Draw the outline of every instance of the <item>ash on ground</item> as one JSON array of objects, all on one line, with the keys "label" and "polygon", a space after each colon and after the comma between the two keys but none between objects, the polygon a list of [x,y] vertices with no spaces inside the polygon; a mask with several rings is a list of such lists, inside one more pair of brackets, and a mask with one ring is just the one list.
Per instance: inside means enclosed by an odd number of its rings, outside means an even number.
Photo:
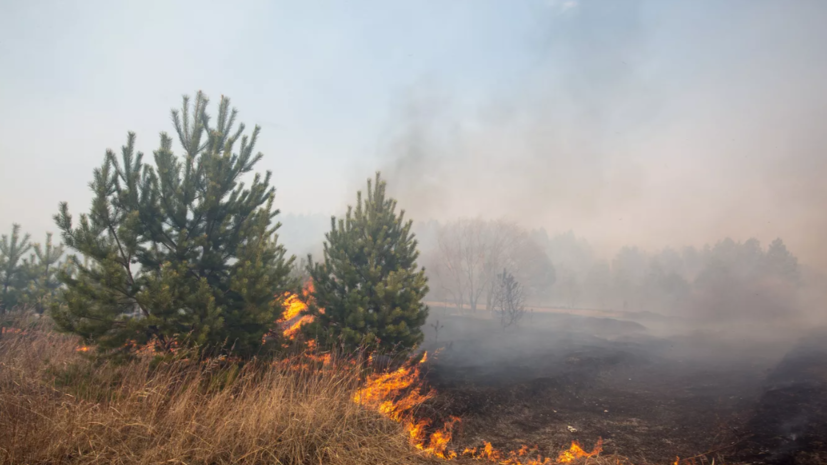
[{"label": "ash on ground", "polygon": [[561,313],[533,314],[517,330],[497,328],[495,322],[476,316],[443,314],[439,316],[444,325],[437,341],[427,341],[427,348],[440,350],[426,376],[439,395],[425,407],[423,414],[438,420],[453,415],[463,418],[460,427],[455,430],[454,443],[459,448],[480,446],[484,440],[501,449],[514,450],[526,443],[551,456],[575,440],[588,449],[602,437],[605,453],[616,453],[637,462],[673,463],[676,457],[746,463],[825,463],[827,448],[827,349],[811,341],[799,342],[757,343],[706,331],[656,338],[649,327],[665,323],[654,316],[624,319],[582,316]]}]

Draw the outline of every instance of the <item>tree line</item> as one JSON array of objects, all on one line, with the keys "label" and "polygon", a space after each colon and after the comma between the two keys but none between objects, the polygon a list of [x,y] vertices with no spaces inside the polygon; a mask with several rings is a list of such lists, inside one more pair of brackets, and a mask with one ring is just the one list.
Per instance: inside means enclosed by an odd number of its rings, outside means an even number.
[{"label": "tree line", "polygon": [[588,242],[570,232],[550,236],[545,230],[527,230],[510,221],[475,218],[420,225],[419,234],[430,239],[423,255],[432,289],[429,298],[471,313],[488,310],[499,313],[495,298],[501,292],[504,270],[522,285],[521,299],[530,305],[665,313],[679,316],[705,318],[726,318],[746,314],[784,314],[792,309],[795,291],[803,284],[802,271],[796,256],[791,253],[781,239],[775,239],[765,248],[754,238],[740,243],[728,238],[700,248],[689,246],[679,249],[670,248],[649,252],[637,247],[622,247],[611,260],[597,257]]},{"label": "tree line", "polygon": [[635,247],[623,247],[609,260],[594,257],[587,243],[570,233],[549,238],[544,232],[537,232],[538,240],[544,243],[552,256],[556,256],[561,284],[557,297],[557,304],[635,311],[648,311],[695,318],[725,318],[777,314],[781,315],[791,310],[797,289],[803,284],[802,271],[797,258],[787,248],[781,239],[776,239],[764,248],[755,238],[740,242],[728,238],[699,248],[688,246],[681,249],[669,248],[651,252]]}]

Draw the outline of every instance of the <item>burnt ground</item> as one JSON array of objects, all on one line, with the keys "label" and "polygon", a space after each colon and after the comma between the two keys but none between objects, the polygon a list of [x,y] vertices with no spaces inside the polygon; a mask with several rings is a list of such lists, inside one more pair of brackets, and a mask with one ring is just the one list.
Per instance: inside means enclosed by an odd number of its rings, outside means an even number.
[{"label": "burnt ground", "polygon": [[445,328],[440,333],[440,342],[429,341],[429,347],[444,347],[430,367],[427,378],[439,394],[423,414],[440,419],[453,415],[463,418],[453,441],[458,448],[479,446],[485,440],[502,449],[518,449],[522,444],[537,445],[544,454],[553,455],[576,439],[588,450],[602,437],[605,453],[624,455],[636,463],[671,463],[676,459],[702,456],[730,462],[761,463],[827,463],[827,351],[812,342],[797,347],[782,358],[789,348],[755,347],[698,334],[666,338],[649,337],[646,325],[631,321],[547,314],[533,316],[518,329],[501,330],[484,320],[441,315]]},{"label": "burnt ground", "polygon": [[803,341],[789,353],[768,376],[764,388],[747,425],[747,430],[752,433],[738,453],[738,458],[751,462],[776,463],[827,463],[827,337],[822,336]]}]

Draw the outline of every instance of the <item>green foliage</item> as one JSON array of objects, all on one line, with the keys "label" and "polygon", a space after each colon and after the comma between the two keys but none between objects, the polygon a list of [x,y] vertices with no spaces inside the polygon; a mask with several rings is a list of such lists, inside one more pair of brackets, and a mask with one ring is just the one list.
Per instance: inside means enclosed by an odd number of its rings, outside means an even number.
[{"label": "green foliage", "polygon": [[13,224],[11,236],[3,234],[0,243],[0,287],[0,311],[5,311],[18,305],[23,292],[26,287],[29,272],[27,264],[23,257],[33,246],[29,243],[30,234],[20,235],[20,224]]},{"label": "green foliage", "polygon": [[61,269],[69,273],[68,263],[61,263],[60,260],[64,253],[64,246],[60,244],[54,245],[52,241],[52,234],[47,232],[45,246],[38,243],[33,244],[34,252],[26,262],[28,278],[28,283],[21,298],[21,303],[33,309],[38,313],[43,313],[55,300],[59,289],[62,285],[57,275]]},{"label": "green foliage", "polygon": [[237,111],[229,108],[229,99],[222,97],[215,126],[206,112],[208,99],[199,91],[193,109],[185,96],[181,112],[172,110],[172,118],[184,154],[180,158],[172,152],[172,138],[162,132],[159,147],[154,153],[154,166],[143,162],[143,154],[135,150],[135,133],[130,133],[119,157],[109,149],[100,168],[95,169],[90,186],[95,194],[90,211],[75,224],[65,202],[55,218],[67,246],[83,255],[87,263],[74,256],[75,277],[64,271],[59,276],[66,286],[61,305],[53,305],[53,317],[60,329],[79,335],[108,354],[122,350],[127,342],[142,344],[153,341],[165,350],[177,346],[213,350],[230,347],[236,355],[250,356],[262,350],[262,337],[282,312],[279,297],[290,286],[288,275],[293,258],[288,259],[275,234],[280,224],[272,222],[279,211],[273,208],[275,189],[270,186],[270,171],[263,177],[256,173],[248,187],[241,179],[263,156],[253,151],[261,128],[242,136],[245,126],[234,127]]},{"label": "green foliage", "polygon": [[385,197],[386,185],[377,172],[374,185],[368,180],[366,198],[358,192],[356,209],[349,207],[344,219],[331,218],[331,231],[327,233],[324,248],[324,263],[310,264],[309,271],[315,287],[315,301],[308,311],[316,316],[314,323],[305,327],[309,335],[316,338],[323,347],[342,346],[349,351],[361,346],[373,351],[385,352],[410,350],[423,340],[421,327],[427,318],[428,308],[422,301],[428,290],[424,268],[417,268],[417,243],[411,231],[412,221],[404,221],[404,212],[396,213],[396,201]]}]

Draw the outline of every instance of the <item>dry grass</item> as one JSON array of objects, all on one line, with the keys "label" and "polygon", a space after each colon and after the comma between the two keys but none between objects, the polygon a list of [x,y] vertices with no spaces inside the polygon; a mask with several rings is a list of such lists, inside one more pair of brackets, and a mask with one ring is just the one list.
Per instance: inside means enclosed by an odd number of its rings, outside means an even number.
[{"label": "dry grass", "polygon": [[[18,315],[10,321],[7,315],[0,315],[0,327],[13,328],[0,336],[0,464],[150,464],[171,463],[202,464],[321,464],[344,465],[369,464],[450,463],[419,452],[409,444],[409,436],[402,426],[351,401],[355,390],[363,386],[354,365],[343,363],[324,370],[308,367],[307,359],[282,361],[274,366],[252,363],[243,366],[219,362],[203,364],[182,360],[157,364],[147,357],[128,364],[96,362],[77,352],[78,340],[52,331],[47,320]],[[573,461],[583,465],[628,465],[628,461],[614,455]],[[451,463],[493,463],[462,456]]]},{"label": "dry grass", "polygon": [[281,368],[250,364],[241,369],[231,366],[206,365],[183,361],[154,366],[148,359],[122,366],[95,363],[76,353],[76,341],[36,324],[25,334],[7,333],[0,336],[0,464],[37,463],[97,463],[148,464],[153,463],[350,464],[422,463],[428,461],[415,453],[400,426],[350,402],[350,397],[359,382],[355,369],[317,370]]}]

